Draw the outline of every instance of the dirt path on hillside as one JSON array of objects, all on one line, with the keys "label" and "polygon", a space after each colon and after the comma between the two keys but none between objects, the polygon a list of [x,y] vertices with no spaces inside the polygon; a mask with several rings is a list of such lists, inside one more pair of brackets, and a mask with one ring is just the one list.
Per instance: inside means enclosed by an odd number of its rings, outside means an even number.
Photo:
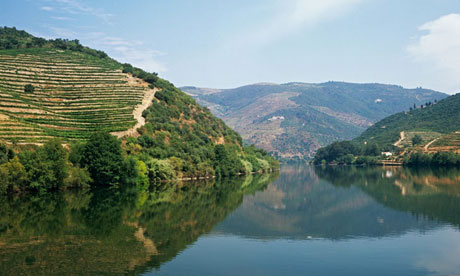
[{"label": "dirt path on hillside", "polygon": [[401,132],[400,133],[400,138],[396,143],[395,141],[394,146],[399,147],[400,147],[401,142],[405,139],[405,132],[403,131]]},{"label": "dirt path on hillside", "polygon": [[152,105],[155,94],[155,93],[160,90],[158,88],[154,88],[154,89],[147,90],[145,94],[141,104],[136,107],[133,112],[134,117],[137,122],[135,126],[125,131],[119,132],[112,132],[111,134],[119,138],[126,136],[138,137],[139,135],[138,131],[136,130],[145,125],[145,119],[142,115],[145,110]]},{"label": "dirt path on hillside", "polygon": [[434,143],[440,139],[438,138],[435,139],[431,141],[427,144],[424,146],[424,151],[428,151],[428,148]]}]

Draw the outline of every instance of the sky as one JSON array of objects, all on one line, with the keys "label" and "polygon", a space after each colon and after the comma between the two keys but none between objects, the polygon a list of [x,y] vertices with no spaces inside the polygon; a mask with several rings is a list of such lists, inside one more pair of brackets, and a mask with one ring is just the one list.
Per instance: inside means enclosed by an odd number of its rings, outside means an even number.
[{"label": "sky", "polygon": [[83,45],[104,51],[121,62],[128,62],[145,70],[155,72],[179,86],[187,85],[217,88],[231,88],[254,83],[265,82],[277,83],[298,82],[316,83],[330,81],[395,84],[410,88],[424,87],[452,94],[460,92],[460,1],[454,0],[233,0],[91,0],[0,0],[0,25],[19,28],[37,36],[48,38],[79,39]]}]

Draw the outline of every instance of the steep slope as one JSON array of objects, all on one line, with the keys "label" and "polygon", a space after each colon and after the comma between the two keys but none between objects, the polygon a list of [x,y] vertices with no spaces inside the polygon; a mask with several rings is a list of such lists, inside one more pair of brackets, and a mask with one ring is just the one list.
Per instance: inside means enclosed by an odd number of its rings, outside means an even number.
[{"label": "steep slope", "polygon": [[242,135],[245,140],[258,146],[282,158],[293,158],[308,159],[313,157],[317,149],[334,141],[354,138],[361,134],[364,130],[379,120],[387,116],[408,109],[415,104],[418,105],[446,97],[446,94],[424,89],[405,89],[399,86],[378,84],[357,84],[338,82],[329,82],[320,84],[292,83],[279,85],[267,83],[250,85],[226,90],[186,87],[180,88],[196,99],[200,103],[208,107],[216,115],[221,118]]},{"label": "steep slope", "polygon": [[[141,103],[144,97],[151,90],[147,83],[122,72],[120,64],[106,58],[102,59],[74,51],[54,49],[16,49],[12,50],[0,50],[0,91],[2,98],[0,102],[0,139],[19,142],[42,142],[52,137],[59,137],[65,140],[87,138],[94,130],[119,131],[125,130],[135,125],[133,114],[134,107]],[[31,84],[34,88],[33,92],[26,92],[24,87]]]},{"label": "steep slope", "polygon": [[78,40],[48,40],[34,37],[23,31],[5,27],[0,29],[0,138],[0,142],[32,144],[42,143],[54,138],[59,138],[65,142],[73,142],[71,149],[78,148],[79,141],[85,141],[95,132],[110,132],[114,135],[123,139],[124,153],[131,158],[131,167],[142,166],[133,171],[146,171],[145,166],[149,168],[148,177],[151,181],[171,179],[176,177],[207,177],[217,175],[225,176],[270,170],[277,166],[277,162],[263,151],[253,147],[244,147],[240,135],[229,127],[221,120],[213,116],[209,110],[196,103],[194,99],[178,89],[172,84],[158,77],[156,73],[149,73],[128,64],[122,64],[108,57],[105,53],[82,46]]},{"label": "steep slope", "polygon": [[[385,146],[394,144],[401,147],[412,146],[410,133],[419,135],[423,138],[425,138],[419,146],[433,151],[435,147],[443,147],[458,146],[458,133],[455,133],[460,130],[460,94],[456,94],[431,105],[415,109],[409,112],[401,112],[388,117],[380,121],[365,131],[362,135],[355,139],[358,143],[367,141],[375,143]],[[406,133],[400,143],[396,144],[395,142],[401,139],[401,133]],[[454,148],[445,148],[449,150]]]}]

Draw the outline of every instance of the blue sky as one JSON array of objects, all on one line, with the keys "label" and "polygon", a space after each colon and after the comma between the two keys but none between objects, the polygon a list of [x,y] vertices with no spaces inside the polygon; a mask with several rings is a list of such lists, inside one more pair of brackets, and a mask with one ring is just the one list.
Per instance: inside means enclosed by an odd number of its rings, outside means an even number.
[{"label": "blue sky", "polygon": [[424,87],[451,93],[460,93],[460,0],[338,0],[231,0],[134,0],[128,1],[102,0],[1,0],[0,25],[16,27],[42,37],[78,39],[87,46],[103,50],[120,61],[129,62],[150,71],[155,71],[178,86],[189,85],[220,88],[228,88],[258,82],[322,82],[331,80],[355,82],[376,82],[402,85],[406,87]]}]

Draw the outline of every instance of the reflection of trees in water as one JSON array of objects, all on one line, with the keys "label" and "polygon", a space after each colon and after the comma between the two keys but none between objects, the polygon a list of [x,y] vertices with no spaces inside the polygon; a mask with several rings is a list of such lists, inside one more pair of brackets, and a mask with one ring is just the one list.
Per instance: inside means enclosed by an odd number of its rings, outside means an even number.
[{"label": "reflection of trees in water", "polygon": [[192,243],[201,235],[212,230],[215,224],[222,220],[242,202],[243,195],[253,192],[264,187],[272,179],[265,176],[253,176],[251,183],[244,183],[244,178],[195,183],[191,185],[179,186],[165,186],[163,191],[138,191],[134,188],[125,190],[97,190],[90,192],[72,192],[49,194],[41,196],[19,196],[8,198],[0,198],[0,275],[9,275],[32,274],[36,275],[65,274],[73,275],[78,274],[90,275],[99,274],[136,274],[161,265],[170,260]]},{"label": "reflection of trees in water", "polygon": [[[423,231],[435,228],[443,216],[450,217],[442,220],[456,224],[456,220],[447,209],[456,203],[455,211],[459,208],[458,185],[452,185],[459,176],[459,172],[448,170],[437,171],[374,167],[370,168],[344,167],[324,167],[284,166],[279,178],[269,185],[267,189],[252,196],[246,197],[242,205],[223,223],[218,226],[216,231],[236,234],[254,238],[261,238],[265,239],[276,238],[306,239],[310,237],[316,238],[343,239],[358,237],[378,237],[400,235],[413,230]],[[445,201],[440,208],[436,202],[438,197]],[[424,212],[428,216],[419,216]],[[409,206],[416,201],[415,206]],[[405,190],[405,196],[401,195]]]},{"label": "reflection of trees in water", "polygon": [[354,186],[358,187],[380,203],[393,209],[405,212],[409,212],[417,216],[422,216],[434,221],[445,222],[452,224],[458,227],[460,226],[460,170],[442,168],[438,169],[422,168],[417,169],[394,167],[387,168],[377,167],[364,168],[348,167],[316,167],[315,171],[321,179],[327,180],[334,185],[347,187]]}]

